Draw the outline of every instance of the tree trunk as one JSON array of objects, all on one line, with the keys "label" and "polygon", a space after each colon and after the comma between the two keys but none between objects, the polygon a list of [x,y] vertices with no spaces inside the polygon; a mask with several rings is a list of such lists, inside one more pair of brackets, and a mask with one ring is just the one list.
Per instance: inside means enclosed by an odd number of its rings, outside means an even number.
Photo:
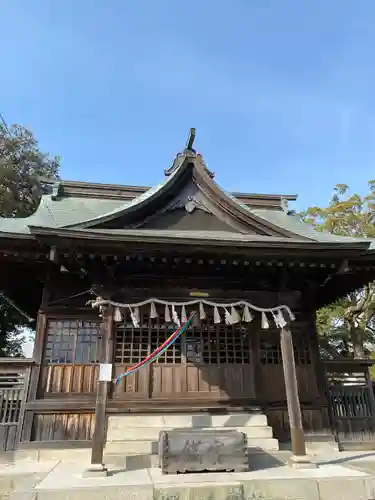
[{"label": "tree trunk", "polygon": [[365,355],[363,343],[363,338],[362,331],[361,329],[356,327],[352,321],[347,320],[348,329],[353,346],[353,349],[354,359],[361,359],[365,358]]}]

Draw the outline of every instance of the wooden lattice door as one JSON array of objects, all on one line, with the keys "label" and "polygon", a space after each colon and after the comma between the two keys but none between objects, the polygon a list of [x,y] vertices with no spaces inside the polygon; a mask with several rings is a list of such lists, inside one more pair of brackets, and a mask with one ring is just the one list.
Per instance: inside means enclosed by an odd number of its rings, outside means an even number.
[{"label": "wooden lattice door", "polygon": [[[135,328],[129,318],[125,318],[125,322],[115,323],[115,351],[114,356],[116,377],[125,372],[130,368],[144,359],[151,352],[152,324],[149,315],[141,310],[139,327]],[[121,378],[119,385],[115,385],[113,397],[121,399],[148,399],[150,396],[150,367],[145,367],[131,375]]]}]

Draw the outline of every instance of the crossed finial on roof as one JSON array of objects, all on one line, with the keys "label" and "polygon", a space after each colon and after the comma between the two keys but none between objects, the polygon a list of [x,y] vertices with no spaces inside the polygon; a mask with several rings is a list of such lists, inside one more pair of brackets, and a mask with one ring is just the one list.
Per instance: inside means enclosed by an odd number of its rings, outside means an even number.
[{"label": "crossed finial on roof", "polygon": [[190,128],[189,136],[188,137],[185,150],[187,150],[195,152],[195,151],[193,148],[193,144],[195,139],[196,133],[196,129],[194,128]]},{"label": "crossed finial on roof", "polygon": [[196,153],[196,151],[193,147],[194,142],[196,134],[196,129],[191,127],[184,151],[184,153],[178,153],[171,167],[164,171],[165,175],[168,176],[172,174],[176,169],[180,167],[183,162],[185,158],[185,154],[189,152],[193,154],[187,156],[194,156],[197,162],[201,163],[207,174],[212,178],[214,177],[214,173],[210,172],[207,168],[201,155]]}]

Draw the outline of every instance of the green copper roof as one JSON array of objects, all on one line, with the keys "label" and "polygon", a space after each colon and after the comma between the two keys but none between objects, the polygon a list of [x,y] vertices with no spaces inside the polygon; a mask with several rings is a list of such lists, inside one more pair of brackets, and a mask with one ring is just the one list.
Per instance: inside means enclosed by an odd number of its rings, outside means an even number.
[{"label": "green copper roof", "polygon": [[113,217],[114,216],[119,216],[126,211],[133,210],[163,190],[167,185],[172,183],[173,180],[181,170],[185,164],[183,160],[178,168],[169,175],[165,180],[154,187],[149,189],[140,195],[129,201],[121,204],[120,206],[97,214],[89,217],[84,222],[73,222],[67,225],[71,227],[79,227],[84,226],[84,227],[96,224],[103,221],[104,219]]},{"label": "green copper roof", "polygon": [[89,219],[94,218],[109,212],[117,211],[128,204],[128,201],[91,198],[70,197],[64,198],[54,201],[49,197],[45,202],[46,207],[57,227],[63,227],[83,223]]},{"label": "green copper roof", "polygon": [[283,211],[279,211],[263,209],[253,209],[251,212],[263,219],[277,226],[287,230],[299,236],[305,237],[315,241],[328,243],[332,242],[341,243],[353,243],[361,241],[367,241],[371,243],[370,249],[375,249],[375,239],[355,238],[344,236],[335,235],[327,232],[316,231],[310,224],[301,222],[298,216],[294,215],[289,215]]},{"label": "green copper roof", "polygon": [[[325,232],[316,231],[310,224],[301,222],[298,216],[294,215],[289,215],[285,212],[281,210],[255,209],[250,207],[245,204],[240,202],[233,194],[223,189],[215,182],[216,185],[230,198],[241,206],[245,210],[276,226],[286,230],[298,236],[311,239],[312,241],[330,243],[353,243],[361,241],[361,238],[353,238],[344,236],[340,236]],[[362,240],[371,242],[370,249],[375,251],[375,239],[364,239]]]},{"label": "green copper roof", "polygon": [[35,213],[28,217],[24,218],[0,218],[0,232],[8,233],[29,234],[28,226],[40,226],[57,228],[68,227],[80,227],[85,224],[92,224],[106,217],[110,217],[140,205],[157,193],[165,186],[172,181],[180,169],[178,168],[168,177],[161,183],[131,200],[111,199],[79,197],[72,197],[70,196],[53,199],[51,195],[46,195],[42,196],[40,204]]},{"label": "green copper roof", "polygon": [[97,217],[106,213],[116,211],[124,207],[128,203],[121,200],[113,200],[92,198],[72,197],[61,198],[53,201],[50,195],[44,195],[36,212],[30,216],[25,218],[0,218],[0,231],[12,233],[29,234],[28,226],[42,226],[47,227],[60,228],[82,223],[90,219]]}]

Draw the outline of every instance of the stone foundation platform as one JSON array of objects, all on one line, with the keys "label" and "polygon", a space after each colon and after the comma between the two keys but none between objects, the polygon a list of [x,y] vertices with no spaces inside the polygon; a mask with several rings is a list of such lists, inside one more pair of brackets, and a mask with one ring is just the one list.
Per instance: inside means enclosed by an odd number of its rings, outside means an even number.
[{"label": "stone foundation platform", "polygon": [[348,454],[342,458],[335,456],[315,458],[320,464],[319,468],[308,470],[294,470],[285,465],[288,456],[281,451],[271,455],[265,453],[250,457],[251,471],[243,473],[207,473],[180,475],[163,475],[158,467],[142,468],[141,460],[137,465],[133,457],[122,457],[122,461],[108,457],[109,477],[89,478],[83,476],[88,463],[70,461],[58,462],[36,462],[26,459],[14,465],[0,466],[0,498],[12,500],[90,500],[104,499],[109,500],[121,499],[126,500],[305,500],[369,500],[375,498],[375,458],[372,453],[360,455]]}]

